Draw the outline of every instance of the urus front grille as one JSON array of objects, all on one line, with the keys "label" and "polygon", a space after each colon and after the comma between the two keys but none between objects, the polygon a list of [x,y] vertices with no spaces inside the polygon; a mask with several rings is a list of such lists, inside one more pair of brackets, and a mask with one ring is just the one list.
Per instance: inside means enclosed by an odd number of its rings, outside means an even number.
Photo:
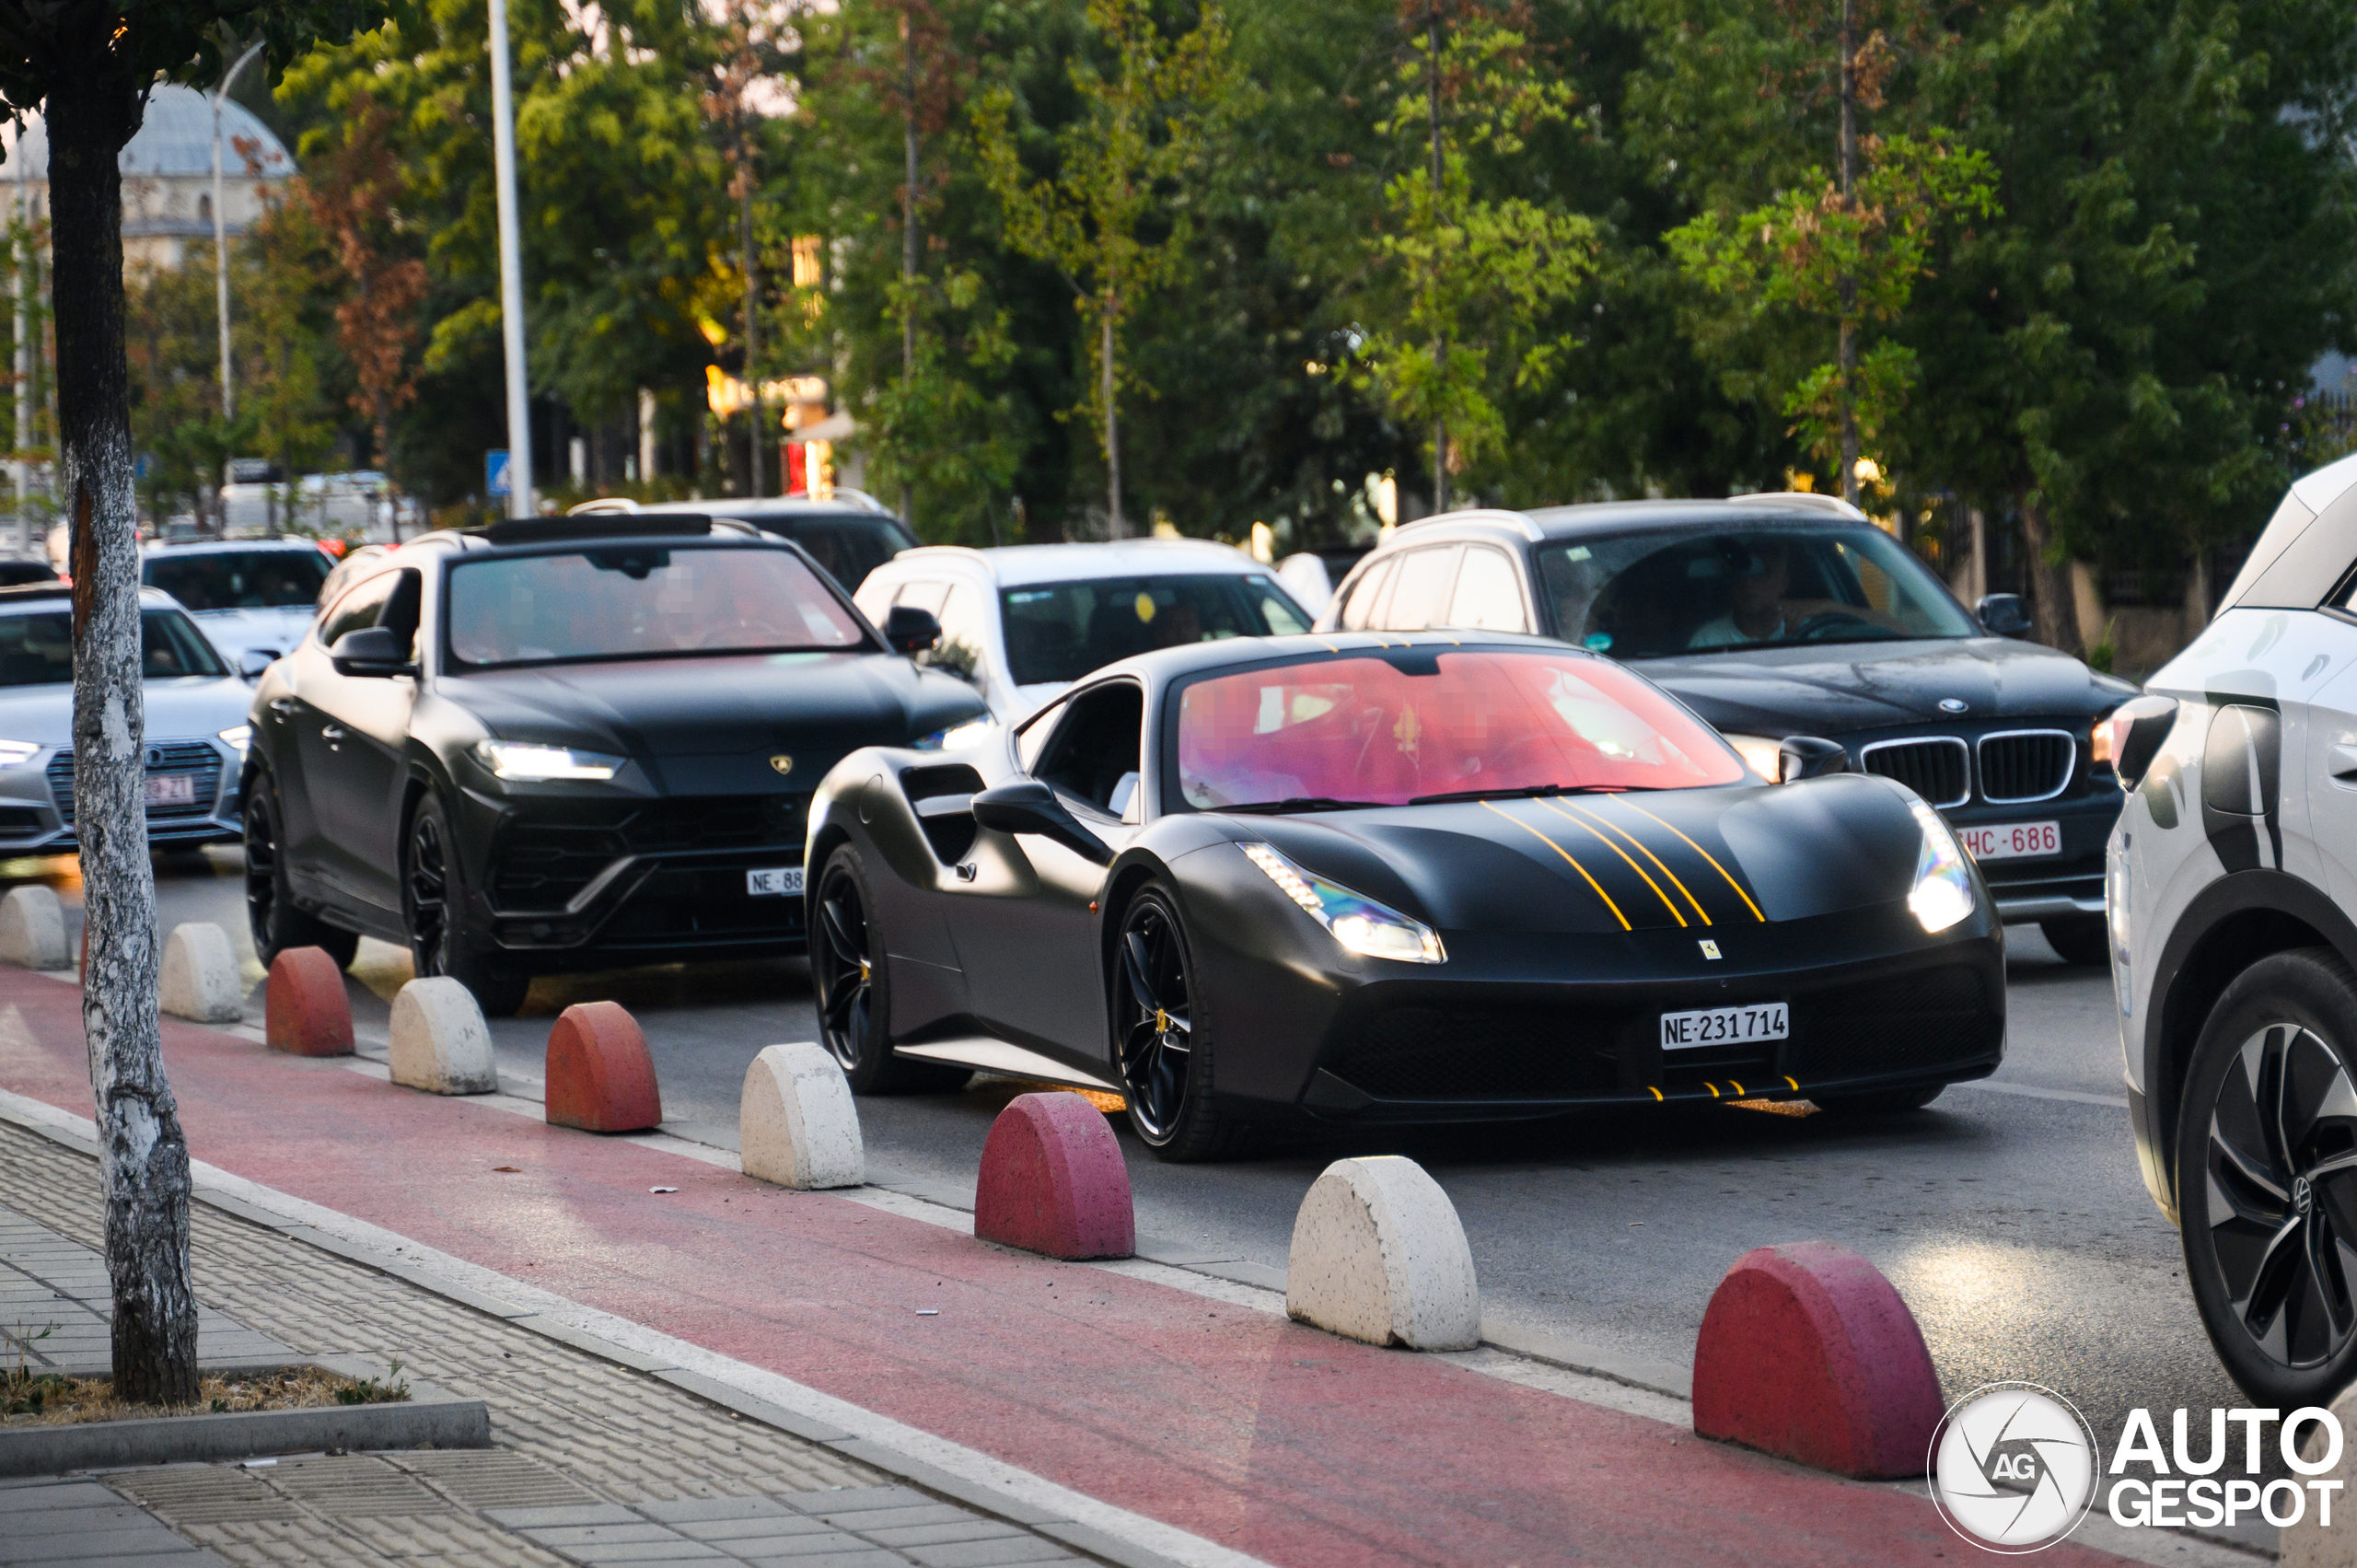
[{"label": "urus front grille", "polygon": [[[180,741],[151,744],[145,776],[194,775],[194,794],[192,802],[148,807],[146,816],[150,822],[209,817],[215,812],[218,797],[222,766],[219,750],[203,741]],[[75,769],[73,753],[60,750],[47,765],[46,774],[52,799],[64,824],[70,828],[75,819],[74,787]]]},{"label": "urus front grille", "polygon": [[774,851],[780,865],[799,862],[807,822],[807,795],[686,797],[608,806],[556,807],[539,805],[509,826],[499,846],[490,889],[502,909],[556,910],[565,906],[614,861],[624,856],[756,849]]},{"label": "urus front grille", "polygon": [[2062,793],[2069,785],[2076,770],[2077,751],[2075,736],[2060,730],[2003,732],[1984,737],[1979,743],[1981,796],[1990,804],[2018,804],[2050,798]]},{"label": "urus front grille", "polygon": [[1969,798],[1968,751],[1963,740],[1950,736],[1874,743],[1862,749],[1861,761],[1864,772],[1893,779],[1908,786],[1933,807],[1949,807],[1962,805]]}]

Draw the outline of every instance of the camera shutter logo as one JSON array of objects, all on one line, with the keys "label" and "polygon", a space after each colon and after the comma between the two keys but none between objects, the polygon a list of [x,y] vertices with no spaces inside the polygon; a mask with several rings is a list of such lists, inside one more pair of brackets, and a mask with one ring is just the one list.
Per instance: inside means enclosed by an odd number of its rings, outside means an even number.
[{"label": "camera shutter logo", "polygon": [[2030,1383],[2003,1383],[1979,1388],[1952,1406],[1934,1438],[1928,1468],[1933,1499],[1946,1522],[1968,1541],[1994,1553],[2019,1554],[2040,1551],[2073,1533],[2092,1508],[2099,1473],[2098,1455],[2091,1430],[2074,1408],[2050,1390]]}]

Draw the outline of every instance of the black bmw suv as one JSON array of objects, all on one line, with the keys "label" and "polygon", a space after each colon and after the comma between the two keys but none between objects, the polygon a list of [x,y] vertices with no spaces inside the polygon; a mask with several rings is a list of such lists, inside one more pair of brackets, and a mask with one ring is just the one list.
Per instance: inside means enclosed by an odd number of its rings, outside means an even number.
[{"label": "black bmw suv", "polygon": [[1342,581],[1318,629],[1401,631],[1457,627],[1550,635],[1631,664],[1717,727],[1766,779],[1778,780],[1782,741],[1800,736],[1836,742],[1843,766],[1899,780],[1941,811],[1978,862],[2005,921],[2038,923],[2061,958],[2078,964],[2106,963],[2104,845],[2122,804],[2099,721],[2137,690],[2058,651],[2017,639],[2028,627],[2018,598],[1994,594],[1968,612],[1904,545],[1839,498],[1803,493],[1716,499],[1589,504],[1524,512],[1468,509],[1399,527]]},{"label": "black bmw suv", "polygon": [[409,946],[419,974],[458,977],[493,1016],[516,1010],[534,972],[803,951],[802,863],[807,806],[817,783],[842,756],[865,745],[932,745],[988,715],[970,686],[911,661],[939,636],[931,615],[900,609],[881,634],[803,550],[734,522],[676,515],[522,519],[476,533],[438,532],[391,552],[323,609],[309,636],[261,679],[242,784],[250,923],[259,956],[316,944],[348,963],[361,933]]}]

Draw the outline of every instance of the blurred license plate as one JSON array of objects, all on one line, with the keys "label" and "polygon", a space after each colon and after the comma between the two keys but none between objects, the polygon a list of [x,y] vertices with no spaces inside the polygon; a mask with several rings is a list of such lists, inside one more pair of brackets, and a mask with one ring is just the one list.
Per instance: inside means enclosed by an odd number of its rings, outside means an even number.
[{"label": "blurred license plate", "polygon": [[1664,1051],[1786,1039],[1789,1035],[1788,1004],[1778,1002],[1750,1005],[1700,1010],[1661,1015],[1661,1041]]},{"label": "blurred license plate", "polygon": [[146,776],[145,783],[145,799],[146,807],[188,806],[196,803],[196,780],[194,774],[154,774]]},{"label": "blurred license plate", "polygon": [[1956,835],[1968,853],[1979,861],[2059,855],[2061,852],[2059,821],[2043,821],[1956,828]]},{"label": "blurred license plate", "polygon": [[796,867],[749,870],[747,874],[747,889],[749,896],[781,896],[800,895],[804,889],[804,868]]}]

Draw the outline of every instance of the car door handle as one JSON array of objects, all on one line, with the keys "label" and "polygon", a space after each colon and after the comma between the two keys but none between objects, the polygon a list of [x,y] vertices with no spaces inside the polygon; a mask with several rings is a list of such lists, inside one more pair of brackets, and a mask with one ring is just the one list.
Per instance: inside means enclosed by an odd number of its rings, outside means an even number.
[{"label": "car door handle", "polygon": [[281,697],[271,701],[268,705],[272,713],[282,718],[292,716],[298,705],[294,699],[287,697]]},{"label": "car door handle", "polygon": [[341,727],[331,724],[323,726],[320,732],[322,738],[331,741],[337,741],[344,737],[345,731]]},{"label": "car door handle", "polygon": [[2330,751],[2329,771],[2335,780],[2357,783],[2357,745],[2335,745]]}]

